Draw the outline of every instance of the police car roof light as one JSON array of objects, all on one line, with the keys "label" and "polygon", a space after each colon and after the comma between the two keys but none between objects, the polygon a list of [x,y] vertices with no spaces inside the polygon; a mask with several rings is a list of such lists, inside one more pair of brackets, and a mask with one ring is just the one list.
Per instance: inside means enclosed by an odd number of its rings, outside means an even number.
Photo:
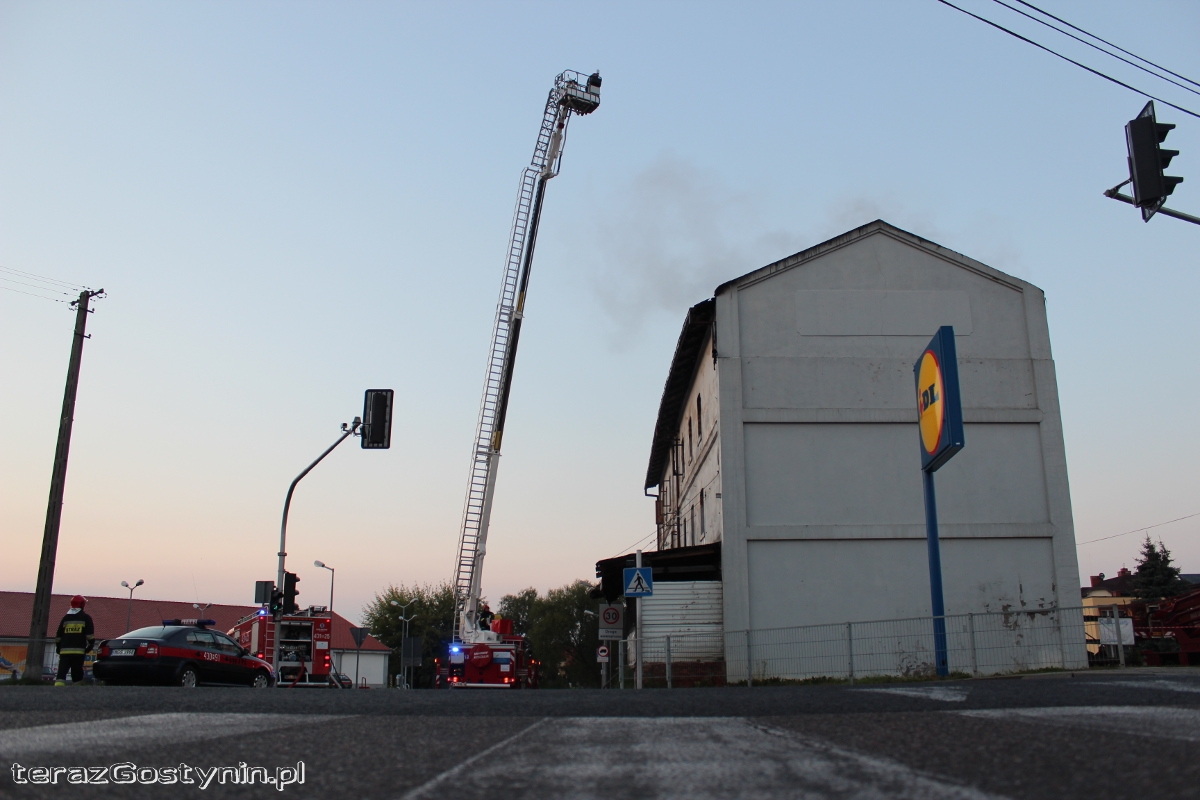
[{"label": "police car roof light", "polygon": [[165,619],[161,621],[164,626],[187,626],[202,627],[214,625],[216,624],[215,620],[207,619],[196,619]]}]

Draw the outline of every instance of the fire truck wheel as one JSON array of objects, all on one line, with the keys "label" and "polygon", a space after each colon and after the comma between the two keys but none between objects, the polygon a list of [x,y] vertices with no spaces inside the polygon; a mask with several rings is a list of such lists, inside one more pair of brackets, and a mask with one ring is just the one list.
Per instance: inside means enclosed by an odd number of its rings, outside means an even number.
[{"label": "fire truck wheel", "polygon": [[260,671],[254,677],[251,683],[251,686],[256,689],[262,689],[269,688],[271,684],[270,677],[266,672]]},{"label": "fire truck wheel", "polygon": [[188,688],[195,688],[198,684],[198,676],[194,667],[190,666],[185,666],[181,671],[179,677],[178,682],[181,687]]}]

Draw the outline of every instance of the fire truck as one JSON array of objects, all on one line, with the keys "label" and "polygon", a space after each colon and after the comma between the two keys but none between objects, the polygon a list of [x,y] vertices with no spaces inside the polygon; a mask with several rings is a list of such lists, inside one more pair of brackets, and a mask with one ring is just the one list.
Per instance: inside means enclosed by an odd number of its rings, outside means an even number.
[{"label": "fire truck", "polygon": [[480,605],[483,564],[504,428],[538,228],[548,181],[559,174],[569,118],[593,113],[600,104],[601,77],[598,72],[587,75],[568,69],[557,76],[548,97],[531,164],[523,171],[506,254],[500,296],[496,309],[483,394],[471,456],[471,464],[454,572],[456,633],[439,663],[439,678],[445,687],[533,688],[536,684],[536,668],[523,637],[512,633],[511,621],[500,620],[501,631],[481,625]]},{"label": "fire truck", "polygon": [[505,619],[491,622],[491,631],[496,637],[496,641],[478,641],[470,644],[457,640],[451,643],[443,657],[435,659],[435,688],[477,688],[524,689],[537,688],[539,662],[533,660],[525,636],[513,633],[513,621]]},{"label": "fire truck", "polygon": [[[277,671],[277,684],[282,687],[341,687],[332,664],[331,651],[332,618],[326,606],[312,606],[280,618],[280,661]],[[264,608],[242,618],[227,633],[257,657],[270,662],[273,657],[275,642],[275,623],[270,611]]]}]

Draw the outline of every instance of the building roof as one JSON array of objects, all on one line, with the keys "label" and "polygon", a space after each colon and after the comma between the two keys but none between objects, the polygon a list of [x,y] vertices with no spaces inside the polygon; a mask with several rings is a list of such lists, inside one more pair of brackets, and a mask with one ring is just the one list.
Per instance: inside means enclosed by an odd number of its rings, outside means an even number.
[{"label": "building roof", "polygon": [[[708,580],[717,581],[722,580],[721,565],[721,542],[711,543],[642,553],[643,566],[652,568],[652,582],[662,582]],[[623,579],[623,569],[636,566],[636,553],[632,553],[596,562],[596,575],[601,585],[592,593],[592,597],[604,597],[610,604],[624,594]]]},{"label": "building roof", "polygon": [[[161,624],[164,619],[204,618],[215,620],[214,630],[228,631],[241,618],[258,611],[258,606],[215,604],[200,612],[189,602],[137,599],[132,600],[132,609],[128,597],[89,597],[85,610],[94,620],[97,640],[116,638],[130,630]],[[27,639],[32,615],[33,593],[0,591],[0,639]],[[351,623],[335,613],[331,646],[332,650],[355,650],[356,646],[350,633]],[[71,595],[53,594],[51,601],[48,633],[52,637],[59,621],[70,607]],[[386,646],[369,635],[362,645],[363,650],[390,650]],[[127,612],[130,622],[126,628]]]},{"label": "building roof", "polygon": [[[720,284],[714,291],[714,297],[690,308],[682,329],[664,388],[654,433],[645,485],[647,489],[659,485],[668,461],[671,447],[689,399],[688,393],[698,366],[705,337],[715,321],[715,298],[731,288],[745,286],[768,278],[777,273],[798,267],[807,262],[873,235],[887,235],[989,279],[1017,289],[1028,284],[968,257],[880,220],[875,220],[819,244]],[[717,344],[714,339],[713,351],[716,356]]]},{"label": "building roof", "polygon": [[715,301],[710,298],[690,308],[679,337],[661,399],[653,437],[651,453],[645,484],[646,489],[659,485],[685,408],[688,404],[690,387],[703,355],[702,350],[715,318]]}]

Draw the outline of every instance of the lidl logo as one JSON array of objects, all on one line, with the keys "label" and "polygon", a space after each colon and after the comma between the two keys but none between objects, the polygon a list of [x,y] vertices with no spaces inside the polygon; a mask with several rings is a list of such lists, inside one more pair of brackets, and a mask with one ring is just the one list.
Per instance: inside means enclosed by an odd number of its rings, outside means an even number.
[{"label": "lidl logo", "polygon": [[930,350],[926,350],[922,358],[918,373],[918,392],[919,422],[922,443],[927,453],[933,454],[937,449],[941,436],[945,418],[944,381],[941,368],[934,353]]},{"label": "lidl logo", "polygon": [[918,425],[922,459],[922,469],[928,472],[936,471],[964,446],[964,438],[957,366],[957,358],[953,328],[949,326],[941,326],[913,366],[918,410]]}]

